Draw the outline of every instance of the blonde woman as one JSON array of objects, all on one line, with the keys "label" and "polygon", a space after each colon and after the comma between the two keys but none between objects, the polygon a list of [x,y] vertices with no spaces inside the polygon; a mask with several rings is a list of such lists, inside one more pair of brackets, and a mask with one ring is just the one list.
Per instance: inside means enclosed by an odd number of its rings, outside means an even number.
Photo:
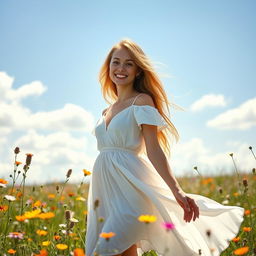
[{"label": "blonde woman", "polygon": [[[169,103],[162,84],[143,50],[133,41],[125,39],[113,46],[106,59],[100,71],[100,80],[103,95],[107,102],[111,103],[109,107],[104,110],[93,131],[97,139],[97,147],[100,152],[94,163],[88,197],[88,211],[86,241],[86,255],[110,255],[137,256],[149,250],[154,250],[160,255],[176,256],[205,255],[209,256],[218,255],[229,245],[229,241],[237,234],[243,218],[244,209],[236,206],[224,206],[208,198],[198,195],[185,193],[176,180],[168,163],[167,157],[170,151],[170,139],[173,135],[178,141],[179,134],[169,118]],[[153,216],[143,222],[143,215]]]}]

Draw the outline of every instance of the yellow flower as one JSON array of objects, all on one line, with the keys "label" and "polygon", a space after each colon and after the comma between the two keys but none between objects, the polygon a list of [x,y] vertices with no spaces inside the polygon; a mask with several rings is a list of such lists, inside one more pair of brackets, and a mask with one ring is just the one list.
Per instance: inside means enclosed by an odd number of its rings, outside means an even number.
[{"label": "yellow flower", "polygon": [[50,245],[51,242],[49,241],[43,241],[42,244],[42,246],[46,246]]},{"label": "yellow flower", "polygon": [[60,250],[64,250],[68,248],[69,247],[65,244],[56,244],[56,247]]},{"label": "yellow flower", "polygon": [[84,176],[90,175],[91,173],[92,172],[85,170],[87,169],[83,169]]},{"label": "yellow flower", "polygon": [[239,196],[239,193],[238,192],[234,192],[233,194],[235,197]]},{"label": "yellow flower", "polygon": [[38,200],[34,203],[33,203],[32,207],[40,207],[42,204],[40,200]]},{"label": "yellow flower", "polygon": [[79,201],[83,201],[87,200],[83,197],[79,196],[75,198],[77,199],[75,200]]},{"label": "yellow flower", "polygon": [[234,252],[235,255],[242,255],[246,254],[249,250],[249,247],[243,247],[236,249]]},{"label": "yellow flower", "polygon": [[146,224],[150,223],[155,222],[157,218],[155,217],[157,216],[151,215],[140,215],[138,218],[139,221],[141,222],[148,223]]},{"label": "yellow flower", "polygon": [[41,219],[49,219],[55,217],[55,214],[52,212],[48,212],[44,213],[40,213],[37,217]]},{"label": "yellow flower", "polygon": [[107,232],[102,232],[100,235],[100,237],[105,238],[107,241],[112,237],[116,235],[114,232],[105,233]]},{"label": "yellow flower", "polygon": [[41,236],[43,236],[47,235],[48,232],[44,230],[37,230],[36,233]]},{"label": "yellow flower", "polygon": [[28,219],[37,218],[38,216],[41,212],[41,210],[40,209],[36,209],[36,210],[28,212],[25,212],[24,216]]}]

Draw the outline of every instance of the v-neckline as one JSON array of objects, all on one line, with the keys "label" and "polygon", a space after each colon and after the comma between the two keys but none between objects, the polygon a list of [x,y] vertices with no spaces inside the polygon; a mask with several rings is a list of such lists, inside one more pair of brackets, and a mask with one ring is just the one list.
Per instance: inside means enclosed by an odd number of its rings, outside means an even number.
[{"label": "v-neckline", "polygon": [[102,115],[104,125],[105,131],[106,132],[108,132],[109,126],[111,123],[113,119],[114,119],[120,114],[131,107],[134,106],[133,104],[125,108],[120,111],[115,115],[112,117],[107,126],[107,123],[106,125],[105,115]]}]

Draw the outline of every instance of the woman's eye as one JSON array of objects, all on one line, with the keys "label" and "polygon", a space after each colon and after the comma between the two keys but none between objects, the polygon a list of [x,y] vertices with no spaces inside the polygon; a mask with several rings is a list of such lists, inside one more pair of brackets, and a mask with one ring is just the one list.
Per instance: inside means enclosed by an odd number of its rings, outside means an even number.
[{"label": "woman's eye", "polygon": [[114,61],[111,63],[115,64],[118,64],[118,61]]},{"label": "woman's eye", "polygon": [[127,63],[128,66],[133,66],[133,64],[131,63]]}]

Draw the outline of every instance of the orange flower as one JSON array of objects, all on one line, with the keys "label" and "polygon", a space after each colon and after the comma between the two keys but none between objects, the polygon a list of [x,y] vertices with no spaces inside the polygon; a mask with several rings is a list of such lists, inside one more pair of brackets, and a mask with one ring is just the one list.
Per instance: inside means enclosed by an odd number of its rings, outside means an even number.
[{"label": "orange flower", "polygon": [[49,219],[54,217],[56,215],[52,212],[48,212],[44,213],[40,213],[37,217],[41,219]]},{"label": "orange flower", "polygon": [[233,242],[237,242],[240,241],[240,237],[236,237],[232,239]]},{"label": "orange flower", "polygon": [[55,235],[54,238],[56,240],[60,240],[62,238],[58,235]]},{"label": "orange flower", "polygon": [[239,196],[239,193],[238,192],[234,192],[233,194],[235,197]]},{"label": "orange flower", "polygon": [[73,197],[75,194],[72,192],[68,192],[68,196],[71,197]]},{"label": "orange flower", "polygon": [[236,249],[234,252],[235,255],[242,255],[246,254],[249,250],[249,247],[243,247]]},{"label": "orange flower", "polygon": [[114,232],[108,232],[110,233],[102,232],[100,235],[100,237],[105,238],[107,240],[108,240],[112,237],[116,235]]},{"label": "orange flower", "polygon": [[36,233],[41,236],[43,236],[47,235],[48,232],[44,230],[37,230]]},{"label": "orange flower", "polygon": [[213,182],[213,178],[206,178],[201,181],[201,182],[203,185],[207,185],[212,183]]},{"label": "orange flower", "polygon": [[88,211],[85,210],[83,211],[84,215],[87,215]]},{"label": "orange flower", "polygon": [[69,247],[65,244],[56,244],[56,247],[60,250],[64,250],[68,248]]},{"label": "orange flower", "polygon": [[36,209],[36,210],[28,212],[25,212],[24,216],[28,219],[37,218],[38,216],[41,212],[41,210],[40,209]]},{"label": "orange flower", "polygon": [[250,227],[243,227],[243,231],[245,232],[249,232],[253,229]]},{"label": "orange flower", "polygon": [[8,208],[8,206],[6,205],[0,205],[0,213],[2,211],[6,211]]},{"label": "orange flower", "polygon": [[17,191],[16,197],[21,198],[23,194],[21,194],[23,193],[19,191],[18,193]]},{"label": "orange flower", "polygon": [[9,182],[3,179],[0,179],[0,183],[5,184],[6,184],[8,183]]},{"label": "orange flower", "polygon": [[24,215],[20,215],[22,216],[15,216],[15,217],[17,221],[21,221],[21,222],[27,219]]},{"label": "orange flower", "polygon": [[16,252],[17,251],[13,249],[9,249],[8,252],[10,254],[15,254]]},{"label": "orange flower", "polygon": [[247,215],[245,216],[250,215],[251,211],[249,210],[245,210],[244,215]]},{"label": "orange flower", "polygon": [[48,198],[50,199],[54,199],[55,198],[55,194],[48,194]]},{"label": "orange flower", "polygon": [[19,161],[15,161],[16,166],[18,166],[23,163]]},{"label": "orange flower", "polygon": [[48,256],[48,253],[46,249],[42,249],[41,251],[40,249],[40,254],[35,254],[35,256]]},{"label": "orange flower", "polygon": [[80,248],[76,248],[75,250],[74,248],[74,256],[85,256],[84,250]]},{"label": "orange flower", "polygon": [[92,172],[85,170],[87,169],[83,169],[84,176],[90,175],[91,173]]}]

